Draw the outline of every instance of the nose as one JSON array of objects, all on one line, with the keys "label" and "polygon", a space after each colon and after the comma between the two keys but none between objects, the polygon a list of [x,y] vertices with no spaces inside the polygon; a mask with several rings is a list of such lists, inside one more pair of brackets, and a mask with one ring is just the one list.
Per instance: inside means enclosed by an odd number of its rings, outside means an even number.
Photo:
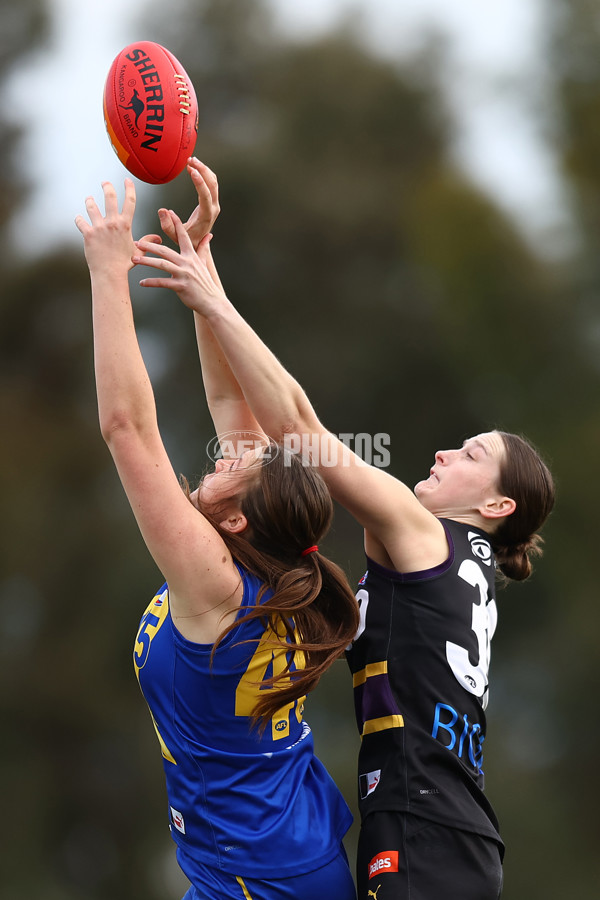
[{"label": "nose", "polygon": [[435,456],[435,460],[437,464],[442,465],[446,465],[450,461],[453,451],[447,450],[440,451],[436,451]]},{"label": "nose", "polygon": [[223,470],[226,466],[226,462],[224,458],[220,458],[216,460],[215,465],[215,472],[219,472]]}]

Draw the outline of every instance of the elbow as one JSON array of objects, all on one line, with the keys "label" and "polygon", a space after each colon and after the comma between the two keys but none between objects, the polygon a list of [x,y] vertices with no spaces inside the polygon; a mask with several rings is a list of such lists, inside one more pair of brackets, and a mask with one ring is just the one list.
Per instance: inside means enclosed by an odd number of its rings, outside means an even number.
[{"label": "elbow", "polygon": [[139,430],[131,413],[124,410],[114,409],[109,413],[104,413],[100,412],[99,421],[101,434],[105,442],[109,447],[119,440],[122,436],[132,434]]},{"label": "elbow", "polygon": [[315,435],[321,434],[324,430],[316,416],[307,416],[298,411],[298,415],[289,418],[281,425],[280,429],[279,440],[285,443],[290,441],[293,446],[311,439]]},{"label": "elbow", "polygon": [[271,397],[271,402],[265,402],[254,410],[262,427],[272,440],[282,443],[292,440],[301,439],[305,436],[322,432],[323,428],[313,408],[302,389],[288,391],[283,390],[278,396]]}]

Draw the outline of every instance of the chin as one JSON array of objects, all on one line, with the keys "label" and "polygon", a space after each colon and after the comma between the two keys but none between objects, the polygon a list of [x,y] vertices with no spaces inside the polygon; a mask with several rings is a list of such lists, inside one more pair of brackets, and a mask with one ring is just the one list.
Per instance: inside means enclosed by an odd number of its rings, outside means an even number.
[{"label": "chin", "polygon": [[420,500],[423,496],[427,496],[428,492],[427,488],[428,480],[422,480],[416,484],[413,490],[414,495]]}]

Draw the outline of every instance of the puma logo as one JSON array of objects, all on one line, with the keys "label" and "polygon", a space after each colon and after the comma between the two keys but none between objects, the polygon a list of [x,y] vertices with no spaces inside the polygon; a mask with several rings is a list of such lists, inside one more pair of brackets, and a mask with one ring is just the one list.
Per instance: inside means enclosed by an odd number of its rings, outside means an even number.
[{"label": "puma logo", "polygon": [[377,894],[381,886],[382,885],[378,885],[375,891],[376,892],[374,892],[370,890],[369,889],[367,897],[372,897],[376,900],[377,900]]}]

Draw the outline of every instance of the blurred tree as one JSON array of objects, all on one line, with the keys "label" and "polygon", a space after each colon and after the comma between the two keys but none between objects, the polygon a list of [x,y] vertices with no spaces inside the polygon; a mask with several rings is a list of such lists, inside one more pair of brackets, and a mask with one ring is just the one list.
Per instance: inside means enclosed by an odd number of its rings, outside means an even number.
[{"label": "blurred tree", "polygon": [[[582,236],[578,268],[535,256],[517,229],[452,163],[453,128],[442,90],[443,48],[437,45],[401,65],[379,59],[361,42],[360,23],[350,22],[319,41],[287,43],[277,34],[268,5],[260,0],[173,0],[169,5],[147,2],[143,34],[170,47],[194,80],[201,110],[197,154],[218,172],[224,212],[215,229],[214,253],[230,296],[306,388],[333,431],[389,435],[393,472],[411,484],[427,472],[435,449],[494,426],[525,432],[545,449],[559,477],[560,503],[547,531],[548,554],[531,582],[501,595],[501,618],[494,659],[488,762],[490,792],[508,842],[506,900],[528,896],[593,898],[597,891],[590,811],[569,775],[575,753],[595,786],[594,744],[577,740],[588,692],[574,692],[573,685],[595,686],[591,601],[594,528],[580,517],[595,505],[590,477],[600,435],[587,393],[597,384],[597,266],[593,252],[598,176],[592,119],[598,51],[591,6],[580,0],[553,8],[557,65],[556,113]],[[81,251],[70,247],[31,262],[3,259],[0,411],[6,434],[0,453],[5,530],[0,588],[0,663],[3,673],[2,709],[9,737],[2,748],[5,805],[13,814],[0,881],[3,896],[36,900],[165,899],[183,894],[163,818],[164,796],[160,758],[129,662],[136,621],[160,578],[141,542],[97,427],[93,384],[88,279]],[[203,470],[212,429],[203,400],[190,316],[170,293],[134,291],[142,345],[156,388],[160,421],[175,467],[192,477]],[[340,662],[307,706],[319,752],[354,806],[356,747],[349,680]],[[1,73],[30,46],[33,22],[41,29],[43,6],[25,1],[6,12]],[[187,216],[194,202],[185,175],[163,188],[139,187],[138,233],[156,230],[156,218],[143,212],[167,204]],[[361,530],[341,511],[327,548],[355,579],[362,574]],[[1,225],[6,225],[23,186],[9,156],[17,135],[3,145]]]},{"label": "blurred tree", "polygon": [[[0,79],[5,77],[16,58],[35,49],[45,37],[46,19],[42,0],[23,0],[17,5],[2,0],[0,7]],[[4,230],[17,204],[21,202],[26,186],[17,165],[18,141],[23,132],[23,126],[13,111],[4,107],[0,115],[0,145],[2,149],[2,169],[0,173],[0,229]]]}]

